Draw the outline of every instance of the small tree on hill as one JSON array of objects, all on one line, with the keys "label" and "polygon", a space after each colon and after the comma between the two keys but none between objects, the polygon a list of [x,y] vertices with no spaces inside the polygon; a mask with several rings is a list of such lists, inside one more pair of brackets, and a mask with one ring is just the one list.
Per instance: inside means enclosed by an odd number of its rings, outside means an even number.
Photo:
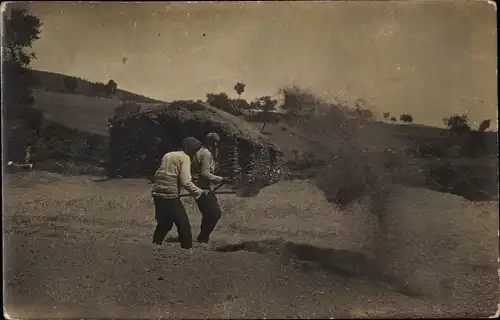
[{"label": "small tree on hill", "polygon": [[238,98],[240,98],[242,93],[244,92],[246,86],[245,84],[241,82],[237,82],[234,87],[234,89],[238,96]]},{"label": "small tree on hill", "polygon": [[113,80],[109,80],[105,87],[107,95],[109,96],[113,96],[116,93],[117,89],[117,83]]},{"label": "small tree on hill", "polygon": [[397,121],[396,117],[392,116],[390,119],[391,122],[396,122]]},{"label": "small tree on hill", "polygon": [[480,132],[484,132],[488,130],[490,128],[491,124],[491,119],[486,119],[481,122],[478,128],[479,133]]},{"label": "small tree on hill", "polygon": [[477,133],[472,135],[471,139],[469,143],[469,149],[472,149],[471,152],[474,156],[480,153],[486,155],[494,153],[496,148],[496,144],[488,142],[488,138],[484,133],[490,128],[491,124],[491,119],[484,119],[480,124],[477,130]]},{"label": "small tree on hill", "polygon": [[407,123],[412,123],[413,121],[413,117],[411,115],[407,114],[402,114],[400,117],[400,121]]},{"label": "small tree on hill", "polygon": [[389,119],[390,115],[390,113],[388,112],[384,112],[383,115],[384,119],[387,119],[385,120]]},{"label": "small tree on hill", "polygon": [[265,96],[263,97],[262,97],[258,100],[259,102],[260,109],[264,112],[269,113],[276,110],[276,108],[278,101],[275,99],[273,99],[269,96]]},{"label": "small tree on hill", "polygon": [[264,122],[260,132],[264,132],[265,127],[267,123],[271,120],[272,112],[276,110],[276,108],[278,101],[275,99],[273,99],[269,96],[264,96],[256,100],[254,106],[255,106],[259,109],[262,110],[264,118]]},{"label": "small tree on hill", "polygon": [[466,133],[464,132],[469,132],[471,128],[470,127],[468,123],[469,122],[467,114],[459,115],[456,114],[446,118],[443,118],[443,122],[448,129],[449,129],[451,133],[456,132],[459,134]]},{"label": "small tree on hill", "polygon": [[251,109],[258,110],[260,110],[261,106],[260,104],[260,100],[258,99],[256,99],[249,104]]}]

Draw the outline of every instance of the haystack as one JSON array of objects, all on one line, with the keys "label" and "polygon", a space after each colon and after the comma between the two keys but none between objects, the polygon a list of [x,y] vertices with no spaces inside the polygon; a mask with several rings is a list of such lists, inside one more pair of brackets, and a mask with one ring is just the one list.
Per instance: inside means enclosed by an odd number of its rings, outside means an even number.
[{"label": "haystack", "polygon": [[186,101],[173,101],[175,102],[162,104],[147,110],[114,117],[110,119],[110,159],[108,169],[108,176],[135,177],[152,177],[160,162],[163,155],[167,152],[179,149],[182,138],[192,136],[202,141],[208,132],[217,132],[221,138],[221,144],[217,161],[220,165],[219,174],[228,176],[238,171],[266,181],[271,184],[277,177],[273,173],[283,165],[283,152],[265,136],[244,121],[202,102]]}]

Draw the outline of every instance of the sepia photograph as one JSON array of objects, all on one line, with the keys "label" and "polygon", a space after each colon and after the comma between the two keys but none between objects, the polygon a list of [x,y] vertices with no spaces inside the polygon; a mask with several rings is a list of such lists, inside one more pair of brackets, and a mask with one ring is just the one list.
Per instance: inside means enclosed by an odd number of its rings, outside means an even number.
[{"label": "sepia photograph", "polygon": [[467,0],[240,1],[140,2],[13,1],[1,3],[3,311],[5,319],[235,319],[298,318],[304,319],[495,318],[500,316],[500,286],[498,174],[497,6],[493,1]]}]

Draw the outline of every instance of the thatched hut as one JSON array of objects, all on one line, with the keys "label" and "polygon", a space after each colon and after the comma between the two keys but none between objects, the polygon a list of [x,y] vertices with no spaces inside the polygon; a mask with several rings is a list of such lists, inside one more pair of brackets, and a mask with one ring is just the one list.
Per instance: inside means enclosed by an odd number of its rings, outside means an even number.
[{"label": "thatched hut", "polygon": [[110,158],[108,169],[108,176],[135,177],[151,177],[157,168],[163,155],[167,152],[179,149],[182,138],[189,136],[197,137],[202,142],[207,132],[217,132],[221,138],[221,144],[218,159],[220,166],[218,172],[222,175],[230,175],[238,170],[249,175],[258,175],[269,182],[276,177],[270,172],[283,165],[283,152],[265,136],[244,121],[236,117],[202,102],[188,101],[174,101],[147,110],[114,117],[110,120]]}]

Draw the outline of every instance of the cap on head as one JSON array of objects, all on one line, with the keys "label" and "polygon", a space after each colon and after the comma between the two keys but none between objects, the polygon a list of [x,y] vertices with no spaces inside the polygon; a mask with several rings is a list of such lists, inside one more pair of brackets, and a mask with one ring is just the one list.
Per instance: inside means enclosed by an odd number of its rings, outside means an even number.
[{"label": "cap on head", "polygon": [[217,133],[213,132],[211,132],[206,135],[206,142],[209,144],[213,144],[214,142],[216,143],[220,143],[220,137]]},{"label": "cap on head", "polygon": [[193,137],[186,137],[188,138],[185,138],[181,141],[181,145],[184,151],[189,154],[194,154],[201,148],[202,144],[199,140]]}]

